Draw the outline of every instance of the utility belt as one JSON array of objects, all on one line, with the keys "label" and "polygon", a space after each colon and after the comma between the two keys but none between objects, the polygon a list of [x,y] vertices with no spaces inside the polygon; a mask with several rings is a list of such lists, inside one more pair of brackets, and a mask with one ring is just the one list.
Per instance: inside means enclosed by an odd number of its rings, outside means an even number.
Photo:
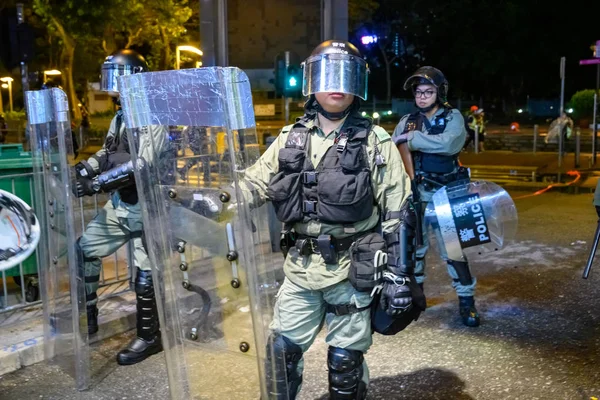
[{"label": "utility belt", "polygon": [[[351,261],[349,275],[349,282],[359,291],[372,292],[373,288],[380,284],[384,264],[373,266],[373,253],[365,254],[364,243],[370,244],[374,237],[377,238],[381,249],[385,249],[385,240],[372,229],[355,235],[343,238],[336,238],[330,235],[322,235],[315,237],[298,234],[292,230],[282,230],[280,244],[284,257],[293,245],[303,257],[312,254],[320,254],[327,264],[333,264],[338,262],[338,253],[344,251],[350,251]],[[342,316],[370,310],[374,303],[360,307],[355,304],[332,304],[326,303],[326,313]],[[387,262],[387,254],[384,261]]]},{"label": "utility belt", "polygon": [[295,246],[301,256],[307,256],[313,254],[320,254],[326,263],[331,264],[337,263],[337,253],[349,250],[354,242],[371,232],[371,230],[347,237],[343,238],[336,238],[331,235],[322,235],[315,237],[305,235],[301,235],[292,230],[284,230],[281,234],[280,247],[285,258],[291,246]]},{"label": "utility belt", "polygon": [[457,170],[454,172],[446,174],[438,174],[425,172],[421,171],[417,172],[416,183],[423,186],[426,191],[436,190],[444,186],[461,181],[470,181],[470,174],[469,169],[463,166],[459,166]]}]

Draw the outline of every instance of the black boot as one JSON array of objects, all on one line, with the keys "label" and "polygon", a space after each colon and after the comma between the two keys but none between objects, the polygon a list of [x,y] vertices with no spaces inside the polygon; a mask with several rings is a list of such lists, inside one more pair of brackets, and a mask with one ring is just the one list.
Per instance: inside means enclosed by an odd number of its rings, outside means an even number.
[{"label": "black boot", "polygon": [[97,305],[93,304],[95,305],[87,305],[87,319],[88,331],[88,335],[90,335],[94,334],[98,332],[98,312]]},{"label": "black boot", "polygon": [[459,296],[459,309],[463,324],[469,327],[476,327],[480,325],[480,318],[477,310],[475,306],[474,296]]},{"label": "black boot", "polygon": [[118,365],[131,365],[142,361],[152,355],[163,351],[162,347],[156,303],[152,282],[151,272],[138,269],[135,286],[137,302],[137,337],[132,340],[127,347],[118,353],[117,358]]}]

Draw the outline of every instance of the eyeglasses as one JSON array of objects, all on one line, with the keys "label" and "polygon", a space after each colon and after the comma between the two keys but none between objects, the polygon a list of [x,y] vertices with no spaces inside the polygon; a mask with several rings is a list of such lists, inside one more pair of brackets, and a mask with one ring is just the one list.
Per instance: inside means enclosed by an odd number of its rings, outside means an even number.
[{"label": "eyeglasses", "polygon": [[432,97],[436,92],[436,91],[430,89],[428,90],[423,91],[419,90],[415,90],[414,92],[414,96],[417,98],[423,98],[428,99]]}]

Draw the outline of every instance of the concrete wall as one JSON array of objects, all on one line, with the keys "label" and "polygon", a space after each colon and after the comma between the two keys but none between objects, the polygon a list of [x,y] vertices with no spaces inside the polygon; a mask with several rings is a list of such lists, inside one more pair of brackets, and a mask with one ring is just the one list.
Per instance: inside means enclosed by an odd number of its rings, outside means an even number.
[{"label": "concrete wall", "polygon": [[244,69],[256,69],[273,68],[275,57],[279,53],[287,50],[297,54],[300,61],[305,59],[320,42],[320,0],[306,0],[302,1],[294,0],[228,0],[229,64]]},{"label": "concrete wall", "polygon": [[99,112],[103,112],[114,109],[113,103],[111,97],[105,92],[100,91],[100,82],[92,82],[88,84],[87,107],[90,114],[98,113]]}]

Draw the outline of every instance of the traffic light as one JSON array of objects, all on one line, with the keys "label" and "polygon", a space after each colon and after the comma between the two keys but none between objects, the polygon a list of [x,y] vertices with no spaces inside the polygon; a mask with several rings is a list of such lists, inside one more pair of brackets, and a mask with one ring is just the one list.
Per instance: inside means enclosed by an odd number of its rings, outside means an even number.
[{"label": "traffic light", "polygon": [[275,60],[274,71],[274,78],[273,82],[275,87],[275,93],[277,97],[292,97],[297,98],[301,97],[302,83],[302,71],[300,67],[300,60],[294,52],[286,51],[278,54]]},{"label": "traffic light", "polygon": [[286,97],[299,97],[301,93],[302,85],[302,79],[301,70],[299,66],[295,65],[289,65],[286,70],[285,78],[284,93]]}]

